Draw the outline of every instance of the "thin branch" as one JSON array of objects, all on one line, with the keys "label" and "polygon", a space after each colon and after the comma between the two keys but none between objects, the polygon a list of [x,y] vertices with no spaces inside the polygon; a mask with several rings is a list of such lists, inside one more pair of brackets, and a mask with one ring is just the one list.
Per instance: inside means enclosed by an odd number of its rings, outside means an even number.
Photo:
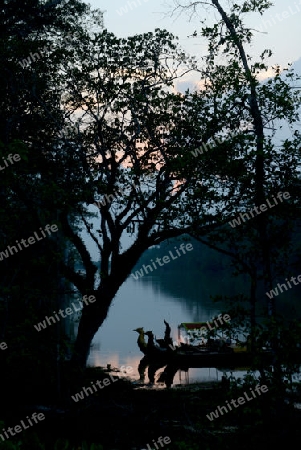
[{"label": "thin branch", "polygon": [[93,240],[96,244],[100,252],[101,255],[103,250],[101,245],[96,237],[91,231],[91,227],[83,215],[81,217],[86,227],[86,229],[88,233]]},{"label": "thin branch", "polygon": [[[79,253],[81,257],[83,263],[86,270],[86,278],[80,276],[81,280],[76,276],[76,282],[81,284],[84,282],[91,287],[95,286],[94,285],[94,277],[97,270],[95,266],[92,262],[90,254],[87,249],[81,238],[74,232],[69,223],[67,215],[65,212],[60,212],[60,219],[63,231],[68,238],[73,244]],[[70,279],[70,272],[71,268],[69,267],[67,271],[68,272],[68,276]],[[74,270],[71,271],[75,274]]]}]

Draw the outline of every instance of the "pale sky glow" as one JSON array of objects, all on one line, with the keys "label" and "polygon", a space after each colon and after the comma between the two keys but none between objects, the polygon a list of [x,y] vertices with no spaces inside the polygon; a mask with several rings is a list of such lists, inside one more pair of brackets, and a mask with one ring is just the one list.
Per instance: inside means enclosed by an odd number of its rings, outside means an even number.
[{"label": "pale sky glow", "polygon": [[[194,31],[200,29],[200,18],[211,23],[213,16],[213,8],[200,9],[199,16],[190,19],[188,15],[183,14],[169,17],[174,5],[173,0],[92,0],[85,2],[104,11],[105,28],[121,37],[152,31],[156,28],[164,28],[178,36],[180,45],[189,53],[198,57],[202,56],[206,50],[206,41],[198,37],[190,37]],[[273,55],[270,60],[271,65],[276,64],[284,66],[299,59],[301,55],[300,43],[301,27],[301,0],[274,0],[274,5],[261,16],[257,14],[248,14],[248,26],[259,31],[255,35],[253,44],[248,53],[254,57],[267,48],[272,49]],[[221,4],[226,10],[227,0],[221,0]]]},{"label": "pale sky glow", "polygon": [[[214,18],[219,19],[217,12],[211,7],[204,9],[199,8],[199,17],[190,18],[183,13],[171,17],[171,13],[174,6],[174,0],[84,0],[88,3],[104,12],[104,25],[107,30],[114,33],[118,37],[126,37],[153,31],[158,28],[167,30],[179,37],[179,45],[189,54],[196,57],[199,62],[207,51],[207,41],[203,38],[197,37],[190,37],[195,31],[200,31],[201,27],[200,19],[205,20],[208,25],[213,23]],[[297,72],[301,74],[301,51],[300,44],[301,26],[301,0],[275,0],[274,5],[262,16],[258,14],[246,14],[247,26],[255,30],[252,46],[245,50],[254,60],[259,61],[259,57],[265,49],[271,49],[273,55],[268,61],[268,66],[279,65],[283,68],[289,64],[298,61],[296,65]],[[183,93],[188,88],[192,89],[196,87],[202,88],[204,81],[200,79],[200,73],[189,73],[176,82],[175,88]],[[274,72],[270,69],[265,76],[258,75],[260,80],[272,76]],[[123,246],[127,247],[133,239],[128,236],[123,241]],[[88,246],[95,260],[99,258],[93,245],[93,249]],[[227,10],[228,0],[220,0],[222,6]],[[286,133],[291,133],[291,129],[286,129]],[[240,4],[243,0],[237,0]],[[95,219],[95,227],[97,223]]]}]

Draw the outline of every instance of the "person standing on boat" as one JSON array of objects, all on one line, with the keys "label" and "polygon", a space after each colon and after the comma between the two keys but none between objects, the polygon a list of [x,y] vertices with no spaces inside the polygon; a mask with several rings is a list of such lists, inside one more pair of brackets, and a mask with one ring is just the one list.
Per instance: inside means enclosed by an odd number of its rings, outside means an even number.
[{"label": "person standing on boat", "polygon": [[164,320],[164,321],[166,328],[165,327],[164,341],[165,347],[168,348],[173,345],[173,342],[171,336],[171,328],[169,324]]}]

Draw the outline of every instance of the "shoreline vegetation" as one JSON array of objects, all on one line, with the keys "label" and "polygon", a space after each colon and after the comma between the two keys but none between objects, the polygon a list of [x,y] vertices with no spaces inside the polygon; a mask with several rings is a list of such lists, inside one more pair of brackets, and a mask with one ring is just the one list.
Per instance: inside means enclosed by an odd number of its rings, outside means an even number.
[{"label": "shoreline vegetation", "polygon": [[[16,425],[13,427],[9,427],[6,429],[3,428],[0,433],[1,438],[3,442],[11,437],[17,435],[14,433],[19,433],[23,431],[24,430],[28,429],[36,424],[40,421],[46,420],[45,419],[45,415],[42,413],[38,413],[34,412],[30,420],[28,416],[26,418],[28,423],[26,425],[23,420],[20,421],[20,425]],[[34,423],[32,423],[31,419],[34,421]],[[6,438],[3,437],[4,434]],[[25,426],[28,425],[29,423],[29,426]],[[9,432],[10,436],[8,434]]]},{"label": "shoreline vegetation", "polygon": [[[226,406],[218,406],[216,410],[211,412],[208,416],[207,414],[206,417],[211,421],[219,417],[224,414],[223,410],[227,413],[231,411],[232,411],[232,407],[230,405],[228,401],[226,401]],[[256,400],[256,395],[252,389],[250,388],[253,397],[249,398],[247,392],[243,392],[243,396],[239,397],[235,400],[233,398],[230,402],[235,408],[239,408],[237,407],[246,403],[246,399],[249,403],[254,397]],[[255,388],[256,392],[257,392],[258,396],[261,395],[261,392],[264,393],[268,392],[268,387],[265,385],[260,386],[258,383]],[[236,401],[238,402],[238,405],[236,405]],[[227,409],[228,406],[228,411]]]},{"label": "shoreline vegetation", "polygon": [[[245,385],[238,388],[225,389],[221,381],[177,385],[170,389],[160,389],[134,385],[126,378],[121,377],[119,382],[111,385],[88,396],[78,403],[73,403],[72,409],[67,399],[55,407],[33,405],[30,411],[26,408],[26,415],[43,410],[48,427],[34,427],[21,435],[10,438],[10,444],[26,439],[25,450],[36,448],[47,450],[58,448],[73,450],[80,448],[90,450],[143,449],[147,443],[151,443],[159,437],[169,436],[174,450],[199,450],[200,437],[205,449],[226,450],[224,449],[241,450],[240,448],[264,450],[267,437],[271,445],[275,445],[284,439],[282,434],[293,433],[301,438],[301,432],[297,426],[301,418],[301,411],[293,409],[287,405],[281,405],[281,427],[275,428],[271,419],[271,412],[274,407],[270,389],[266,396],[261,395],[256,402],[251,402],[252,394],[248,394],[248,402],[246,407],[235,409],[229,414],[225,414],[217,421],[212,420],[209,425],[205,416],[210,412],[213,403],[227,402],[230,398],[242,396],[247,389],[252,392],[252,385]],[[108,377],[108,372],[115,373],[115,369],[108,370],[98,367],[86,369],[82,386]],[[250,420],[256,420],[257,425],[256,432],[249,436],[250,431],[247,425]],[[11,424],[10,420],[1,426],[5,428]],[[149,418],[145,427],[145,417]],[[244,446],[245,441],[250,444]]]}]

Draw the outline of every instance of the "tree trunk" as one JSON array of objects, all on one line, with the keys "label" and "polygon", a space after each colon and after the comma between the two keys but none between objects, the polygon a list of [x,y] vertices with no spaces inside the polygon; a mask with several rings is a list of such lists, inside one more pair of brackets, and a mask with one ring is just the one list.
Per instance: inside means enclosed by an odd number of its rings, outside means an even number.
[{"label": "tree trunk", "polygon": [[93,292],[89,291],[89,295],[93,294],[97,298],[95,302],[88,305],[84,305],[72,356],[71,363],[74,368],[80,369],[84,369],[89,355],[91,343],[96,333],[103,323],[107,316],[111,304],[116,294],[121,286],[128,277],[135,265],[146,249],[148,245],[139,243],[135,245],[123,254],[117,256],[114,264],[112,264],[110,275],[102,281],[98,289]]},{"label": "tree trunk", "polygon": [[255,345],[255,339],[256,317],[256,299],[257,281],[257,277],[256,273],[251,275],[251,281],[250,298],[250,302],[251,306],[250,311],[250,326],[251,324],[250,349],[251,353],[255,352],[256,343]]},{"label": "tree trunk", "polygon": [[73,366],[80,369],[84,369],[89,355],[91,343],[95,335],[99,328],[102,324],[107,316],[110,304],[109,305],[101,299],[98,293],[96,291],[95,296],[97,299],[97,304],[91,304],[83,308],[82,313],[79,324],[77,336],[75,342],[73,353],[71,361]]},{"label": "tree trunk", "polygon": [[[264,146],[264,128],[262,114],[259,106],[256,88],[257,82],[255,76],[252,75],[248,62],[247,56],[242,43],[231,20],[221,6],[218,0],[212,0],[212,4],[216,7],[233,39],[233,43],[238,49],[245,73],[247,79],[249,83],[250,93],[249,107],[253,121],[256,138],[255,180],[255,205],[258,207],[265,202],[265,191]],[[268,236],[268,219],[263,214],[256,218],[259,236],[260,236],[263,264],[265,290],[272,290],[271,256],[270,253],[270,248]],[[268,312],[269,316],[273,316],[274,312],[274,298],[268,303]]]}]

